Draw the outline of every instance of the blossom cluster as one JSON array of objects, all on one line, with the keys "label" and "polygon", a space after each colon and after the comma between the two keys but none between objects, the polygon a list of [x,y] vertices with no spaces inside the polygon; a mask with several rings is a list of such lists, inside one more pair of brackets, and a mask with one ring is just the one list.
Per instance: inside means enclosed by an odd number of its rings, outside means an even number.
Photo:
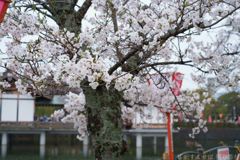
[{"label": "blossom cluster", "polygon": [[[171,83],[161,80],[161,85],[152,75],[150,85],[146,82],[138,85],[135,87],[128,90],[124,91],[124,98],[130,102],[128,104],[133,106],[132,109],[135,113],[139,113],[144,124],[146,123],[144,119],[148,120],[153,118],[152,112],[148,112],[144,111],[143,106],[148,110],[150,110],[154,107],[160,108],[162,113],[168,112],[179,115],[178,114],[179,111],[183,113],[183,117],[185,117],[186,122],[189,116],[194,116],[195,119],[199,119],[199,127],[205,131],[208,130],[204,127],[206,122],[201,120],[201,114],[203,111],[206,104],[211,102],[211,98],[209,98],[208,92],[204,92],[203,95],[204,99],[200,101],[200,95],[194,91],[194,93],[188,92],[180,92],[180,94],[177,98],[173,93],[174,93],[172,89],[175,85],[175,83]],[[164,113],[163,116],[157,116],[155,120],[161,120],[166,123],[168,119]],[[200,132],[197,130],[193,130],[194,132],[190,135],[194,135]],[[141,127],[141,124],[136,124],[135,127]],[[126,113],[122,113],[127,116],[127,111]],[[162,89],[161,86],[166,86]],[[147,79],[150,79],[149,75]],[[132,121],[133,119],[136,117],[132,117]]]},{"label": "blossom cluster", "polygon": [[62,109],[60,110],[55,110],[53,114],[52,113],[51,117],[55,117],[58,121],[60,117],[61,119],[65,114],[64,110]]},{"label": "blossom cluster", "polygon": [[108,88],[111,82],[115,80],[115,88],[120,91],[127,89],[138,84],[138,78],[136,77],[133,78],[131,74],[127,74],[121,73],[123,74],[118,76],[120,77],[114,76],[110,76],[107,71],[106,64],[106,63],[102,57],[99,57],[97,53],[95,53],[95,56],[96,57],[92,58],[88,55],[90,54],[87,50],[85,53],[81,53],[90,58],[81,58],[81,59],[77,61],[62,58],[64,57],[59,55],[59,59],[64,59],[64,60],[57,63],[58,66],[55,76],[56,83],[65,82],[71,87],[76,88],[80,88],[80,84],[82,80],[86,80],[86,78],[89,83],[89,85],[92,89],[96,89],[100,84],[105,84],[107,88]]},{"label": "blossom cluster", "polygon": [[27,94],[27,87],[24,85],[23,84],[21,79],[18,79],[15,83],[16,87],[20,93],[25,94]]},{"label": "blossom cluster", "polygon": [[0,82],[0,94],[2,91],[2,89],[7,88],[11,86],[7,81],[2,81],[4,82]]},{"label": "blossom cluster", "polygon": [[54,115],[53,116],[57,117],[62,116],[62,117],[61,121],[65,123],[68,122],[73,122],[74,124],[74,128],[78,129],[79,135],[76,137],[80,140],[83,140],[88,133],[87,130],[87,120],[85,110],[85,105],[86,103],[84,94],[82,92],[78,95],[71,92],[69,92],[68,96],[67,94],[68,99],[66,99],[67,103],[64,105],[64,109],[65,111],[63,114],[63,110],[55,111]]},{"label": "blossom cluster", "polygon": [[121,107],[122,105],[122,111],[123,115],[122,113],[122,118],[124,121],[127,120],[133,120],[135,117],[135,111],[131,108],[127,107],[122,104]]},{"label": "blossom cluster", "polygon": [[129,74],[126,74],[123,76],[116,79],[115,88],[119,91],[127,90],[134,86],[136,86],[139,82],[139,78],[137,77],[132,78],[133,75],[132,75],[128,73]]}]

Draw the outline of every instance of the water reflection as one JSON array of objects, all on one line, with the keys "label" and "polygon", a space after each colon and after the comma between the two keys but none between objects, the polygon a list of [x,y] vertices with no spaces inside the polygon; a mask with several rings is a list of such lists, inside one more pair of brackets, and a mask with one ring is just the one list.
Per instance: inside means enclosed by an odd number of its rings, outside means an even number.
[{"label": "water reflection", "polygon": [[83,156],[86,157],[89,155],[89,138],[90,137],[86,136],[83,142]]},{"label": "water reflection", "polygon": [[40,158],[44,159],[45,155],[45,145],[41,145],[39,148]]},{"label": "water reflection", "polygon": [[153,150],[153,153],[156,154],[157,152],[157,146],[155,145],[152,146]]},{"label": "water reflection", "polygon": [[75,148],[73,148],[72,151],[72,156],[74,156],[76,151],[75,152]]},{"label": "water reflection", "polygon": [[5,158],[7,154],[7,145],[2,145],[1,148],[1,158],[4,159],[5,159]]},{"label": "water reflection", "polygon": [[137,160],[141,160],[142,156],[142,148],[136,148],[136,158]]},{"label": "water reflection", "polygon": [[58,155],[59,153],[58,147],[55,147],[55,155]]},{"label": "water reflection", "polygon": [[86,157],[89,155],[89,145],[84,145],[83,148],[83,156]]}]

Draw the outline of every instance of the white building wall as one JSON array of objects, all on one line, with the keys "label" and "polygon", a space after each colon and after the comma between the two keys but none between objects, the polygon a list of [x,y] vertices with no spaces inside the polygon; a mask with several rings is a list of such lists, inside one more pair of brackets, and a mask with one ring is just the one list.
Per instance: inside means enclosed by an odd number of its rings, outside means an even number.
[{"label": "white building wall", "polygon": [[[151,111],[147,110],[146,107],[142,107],[144,108],[143,110],[146,115],[147,113],[151,112],[153,117],[150,121],[149,118],[147,121],[146,118],[144,119],[147,123],[156,124],[164,124],[162,119],[158,120],[156,119],[158,115],[161,117],[163,117],[163,113],[159,112],[159,109],[155,107],[153,107]],[[140,113],[137,113],[136,115],[135,122],[138,123],[143,123],[142,119],[141,118]]]},{"label": "white building wall", "polygon": [[1,121],[17,121],[17,95],[13,94],[2,94],[1,112]]},{"label": "white building wall", "polygon": [[18,121],[30,122],[28,121],[34,121],[34,101],[33,97],[26,95],[19,95],[19,104]]},{"label": "white building wall", "polygon": [[17,94],[2,94],[0,100],[1,107],[0,108],[1,117],[0,121],[8,121],[17,122],[15,121],[24,122],[29,122],[34,121],[34,98],[30,96],[26,95],[19,95],[19,98]]}]

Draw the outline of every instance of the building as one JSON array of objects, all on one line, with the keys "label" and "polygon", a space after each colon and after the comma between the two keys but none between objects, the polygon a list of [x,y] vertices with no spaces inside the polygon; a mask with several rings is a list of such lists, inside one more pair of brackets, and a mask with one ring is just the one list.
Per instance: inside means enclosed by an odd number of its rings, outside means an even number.
[{"label": "building", "polygon": [[[29,95],[24,95],[17,91],[17,89],[15,83],[19,78],[14,74],[10,73],[12,72],[6,71],[8,72],[4,72],[2,76],[0,76],[1,80],[6,80],[11,86],[4,91],[4,92],[0,94],[0,121],[5,122],[31,122],[35,120],[36,116],[43,116],[45,115],[44,110],[49,109],[49,112],[54,113],[52,112],[56,109],[63,108],[65,103],[65,99],[67,99],[66,95],[49,95],[41,97],[37,95],[33,96]],[[41,109],[42,107],[46,107],[45,109]]]}]

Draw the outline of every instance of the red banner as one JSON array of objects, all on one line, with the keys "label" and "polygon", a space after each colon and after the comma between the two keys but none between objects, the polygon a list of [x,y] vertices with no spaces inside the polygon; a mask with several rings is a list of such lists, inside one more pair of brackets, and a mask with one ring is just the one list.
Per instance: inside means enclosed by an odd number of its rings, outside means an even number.
[{"label": "red banner", "polygon": [[209,115],[208,120],[209,123],[212,123],[212,120],[211,115]]},{"label": "red banner", "polygon": [[172,76],[172,83],[174,84],[173,91],[176,96],[178,96],[180,94],[180,90],[182,83],[183,79],[183,75],[185,75],[179,72],[175,73],[173,73]]},{"label": "red banner", "polygon": [[222,119],[223,114],[219,114],[220,119]]}]

